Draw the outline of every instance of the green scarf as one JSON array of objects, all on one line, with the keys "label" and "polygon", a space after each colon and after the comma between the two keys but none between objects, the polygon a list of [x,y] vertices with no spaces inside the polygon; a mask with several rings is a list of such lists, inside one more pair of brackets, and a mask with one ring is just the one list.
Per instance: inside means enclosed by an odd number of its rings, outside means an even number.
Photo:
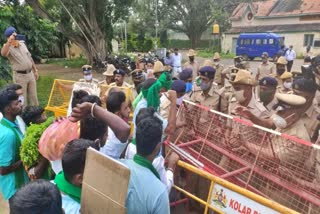
[{"label": "green scarf", "polygon": [[166,88],[164,89],[169,90],[171,87],[172,81],[171,74],[167,72],[163,72],[165,73],[162,73],[158,80],[148,89],[143,89],[141,90],[144,98],[148,99],[147,100],[148,107],[152,107],[156,110],[158,110],[160,105],[160,100],[159,93],[161,88]]},{"label": "green scarf", "polygon": [[79,203],[80,203],[81,197],[81,188],[74,185],[70,183],[65,179],[64,173],[63,171],[56,175],[54,181],[59,189],[61,191],[66,194]]},{"label": "green scarf", "polygon": [[[12,127],[12,125],[4,118],[3,118],[0,123],[4,126],[11,130],[14,134],[16,139],[15,148],[15,154],[14,161],[16,162],[20,160],[20,154],[21,140],[20,136],[23,135],[20,129]],[[25,183],[25,172],[23,166],[21,165],[15,172],[14,170],[15,182],[15,188],[18,189]]]},{"label": "green scarf", "polygon": [[143,157],[137,154],[135,154],[134,159],[133,157],[134,162],[146,168],[148,168],[160,181],[160,176],[159,174],[150,161]]}]

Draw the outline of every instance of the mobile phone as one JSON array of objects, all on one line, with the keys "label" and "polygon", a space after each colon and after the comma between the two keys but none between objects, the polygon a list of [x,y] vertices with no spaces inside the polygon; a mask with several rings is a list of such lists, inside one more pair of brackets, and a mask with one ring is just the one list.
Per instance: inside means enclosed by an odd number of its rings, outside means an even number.
[{"label": "mobile phone", "polygon": [[15,37],[15,39],[20,41],[23,40],[21,41],[26,41],[26,36],[21,34],[17,34]]}]

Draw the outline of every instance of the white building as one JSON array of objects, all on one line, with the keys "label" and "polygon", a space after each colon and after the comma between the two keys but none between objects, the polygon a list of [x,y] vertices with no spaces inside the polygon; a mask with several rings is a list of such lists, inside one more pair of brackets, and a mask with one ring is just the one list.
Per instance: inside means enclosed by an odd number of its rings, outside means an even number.
[{"label": "white building", "polygon": [[267,0],[263,1],[250,3],[240,3],[233,12],[230,18],[231,25],[231,29],[222,35],[222,51],[225,52],[229,51],[235,53],[236,43],[238,37],[240,33],[273,32],[285,37],[285,45],[287,46],[292,45],[298,56],[303,54],[305,51],[307,46],[311,46],[311,51],[314,53],[320,53],[320,0]]}]

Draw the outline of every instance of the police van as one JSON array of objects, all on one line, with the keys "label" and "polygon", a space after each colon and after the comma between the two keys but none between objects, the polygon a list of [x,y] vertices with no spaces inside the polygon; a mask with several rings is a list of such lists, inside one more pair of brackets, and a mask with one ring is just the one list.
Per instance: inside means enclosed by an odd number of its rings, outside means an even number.
[{"label": "police van", "polygon": [[261,57],[261,56],[263,52],[267,52],[271,58],[276,59],[277,57],[277,53],[281,48],[281,47],[284,43],[284,38],[277,34],[273,33],[242,33],[244,34],[240,34],[239,38],[237,39],[236,54],[238,56],[242,56],[246,59],[248,60],[252,60],[256,57]]}]

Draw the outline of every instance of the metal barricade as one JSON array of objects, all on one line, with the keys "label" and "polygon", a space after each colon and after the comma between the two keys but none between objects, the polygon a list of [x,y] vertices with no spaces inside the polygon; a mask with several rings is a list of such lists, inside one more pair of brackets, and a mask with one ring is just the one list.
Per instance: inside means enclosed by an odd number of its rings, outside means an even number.
[{"label": "metal barricade", "polygon": [[176,185],[173,186],[177,191],[181,192],[188,197],[196,201],[204,206],[204,213],[208,213],[212,210],[218,213],[229,213],[227,214],[238,213],[253,214],[266,213],[270,214],[277,213],[284,213],[293,214],[298,213],[279,204],[267,199],[263,197],[238,186],[218,177],[211,174],[203,170],[197,168],[183,161],[178,161],[178,167],[187,171],[191,174],[195,175],[200,176],[208,181],[210,185],[206,199],[203,199],[187,190],[183,187]]},{"label": "metal barricade", "polygon": [[[320,190],[319,179],[320,167],[315,157],[320,155],[319,146],[306,141],[253,124],[249,121],[237,118],[218,112],[188,101],[184,101],[179,110],[178,120],[185,122],[186,126],[178,131],[177,136],[171,136],[170,140],[175,143],[169,143],[171,148],[175,150],[187,161],[201,170],[209,172],[211,175],[215,175],[249,191],[246,192],[242,191],[237,193],[243,195],[250,191],[261,196],[266,200],[269,199],[289,208],[301,213],[320,213]],[[206,192],[199,195],[200,203],[205,202]],[[207,184],[206,188],[209,189]]]}]

